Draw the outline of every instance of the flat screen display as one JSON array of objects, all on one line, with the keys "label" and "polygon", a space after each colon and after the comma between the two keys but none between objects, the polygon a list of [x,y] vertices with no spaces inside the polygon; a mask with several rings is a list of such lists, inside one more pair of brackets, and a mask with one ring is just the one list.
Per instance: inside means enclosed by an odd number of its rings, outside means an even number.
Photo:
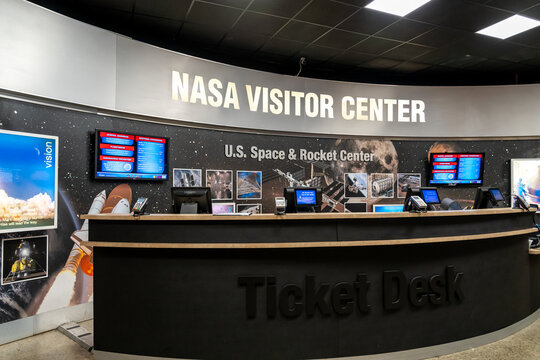
[{"label": "flat screen display", "polygon": [[43,135],[0,130],[0,153],[4,155],[0,157],[0,233],[57,228],[58,154],[58,137]]},{"label": "flat screen display", "polygon": [[423,200],[428,204],[439,204],[440,202],[437,190],[435,189],[421,189]]},{"label": "flat screen display", "polygon": [[527,159],[511,159],[511,193],[523,197],[527,202],[540,205],[540,158],[531,158]]},{"label": "flat screen display", "polygon": [[168,175],[168,138],[154,137],[107,131],[96,130],[96,167],[95,178],[100,179],[152,180],[157,181],[166,180]]},{"label": "flat screen display", "polygon": [[313,206],[317,205],[316,190],[314,189],[296,189],[295,192],[296,201],[296,205],[313,205]]},{"label": "flat screen display", "polygon": [[429,185],[472,185],[476,186],[483,184],[484,153],[432,153],[430,161]]},{"label": "flat screen display", "polygon": [[214,214],[233,213],[235,212],[235,203],[231,202],[232,203],[212,203],[212,213]]},{"label": "flat screen display", "polygon": [[403,204],[389,204],[385,205],[373,205],[373,212],[379,213],[382,212],[386,212],[384,213],[391,212],[403,212]]},{"label": "flat screen display", "polygon": [[503,201],[504,199],[504,198],[499,189],[491,189],[489,190],[493,197],[496,201]]}]

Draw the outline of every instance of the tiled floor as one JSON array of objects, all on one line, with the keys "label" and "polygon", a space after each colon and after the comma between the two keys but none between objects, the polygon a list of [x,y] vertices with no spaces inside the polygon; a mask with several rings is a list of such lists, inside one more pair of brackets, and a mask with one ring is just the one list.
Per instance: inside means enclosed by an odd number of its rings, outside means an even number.
[{"label": "tiled floor", "polygon": [[[19,360],[75,360],[94,359],[93,355],[56,330],[45,333],[0,346],[0,359]],[[461,352],[430,359],[445,360],[540,360],[540,318],[530,326],[500,341],[476,348]],[[89,330],[93,331],[93,320],[82,322],[81,326]]]}]

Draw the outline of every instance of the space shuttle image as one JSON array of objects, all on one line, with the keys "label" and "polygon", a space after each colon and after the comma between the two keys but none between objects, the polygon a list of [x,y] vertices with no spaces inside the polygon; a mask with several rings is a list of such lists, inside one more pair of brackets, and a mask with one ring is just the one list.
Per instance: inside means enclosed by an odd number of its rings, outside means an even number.
[{"label": "space shuttle image", "polygon": [[[85,220],[79,230],[74,231],[70,237],[74,244],[66,262],[63,268],[58,274],[54,280],[52,285],[38,309],[37,313],[41,313],[60,308],[69,306],[72,302],[79,303],[93,300],[93,289],[90,283],[90,291],[82,301],[74,301],[76,296],[75,291],[75,285],[78,280],[86,282],[90,281],[93,275],[92,248],[81,245],[81,241],[88,241],[88,220]],[[118,214],[129,214],[132,197],[132,192],[130,186],[126,184],[121,184],[114,188],[107,198],[105,190],[101,191],[94,199],[87,214],[113,213]],[[78,271],[80,267],[82,271]]]}]

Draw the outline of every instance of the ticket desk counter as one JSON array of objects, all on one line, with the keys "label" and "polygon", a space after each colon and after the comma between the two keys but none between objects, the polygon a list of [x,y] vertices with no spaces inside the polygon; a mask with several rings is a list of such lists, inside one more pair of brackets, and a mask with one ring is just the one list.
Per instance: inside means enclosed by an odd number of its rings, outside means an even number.
[{"label": "ticket desk counter", "polygon": [[113,359],[117,353],[181,359],[308,359],[333,358],[391,352],[446,343],[492,332],[522,320],[538,308],[540,301],[538,256],[529,255],[528,238],[535,231],[532,212],[502,209],[420,213],[373,213],[228,216],[155,214],[136,218],[128,215],[85,215],[80,218],[89,219],[89,240],[82,245],[94,247],[94,338],[96,359]]}]

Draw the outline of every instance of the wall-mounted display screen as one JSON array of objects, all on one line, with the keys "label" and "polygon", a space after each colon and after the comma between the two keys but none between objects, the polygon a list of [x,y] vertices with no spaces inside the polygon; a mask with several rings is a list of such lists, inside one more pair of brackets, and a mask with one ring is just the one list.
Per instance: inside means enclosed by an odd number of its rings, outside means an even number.
[{"label": "wall-mounted display screen", "polygon": [[532,158],[528,159],[511,159],[511,193],[521,196],[530,203],[540,205],[540,158]]},{"label": "wall-mounted display screen", "polygon": [[430,167],[428,175],[428,185],[446,185],[450,186],[463,185],[469,185],[478,186],[482,185],[483,181],[484,157],[484,153],[432,153],[430,159]]},{"label": "wall-mounted display screen", "polygon": [[57,228],[57,223],[58,143],[58,137],[0,130],[0,189],[0,233]]},{"label": "wall-mounted display screen", "polygon": [[168,139],[161,137],[154,137],[108,131],[96,130],[96,161],[95,178],[100,179],[154,180],[159,181],[166,180],[168,175]]}]

